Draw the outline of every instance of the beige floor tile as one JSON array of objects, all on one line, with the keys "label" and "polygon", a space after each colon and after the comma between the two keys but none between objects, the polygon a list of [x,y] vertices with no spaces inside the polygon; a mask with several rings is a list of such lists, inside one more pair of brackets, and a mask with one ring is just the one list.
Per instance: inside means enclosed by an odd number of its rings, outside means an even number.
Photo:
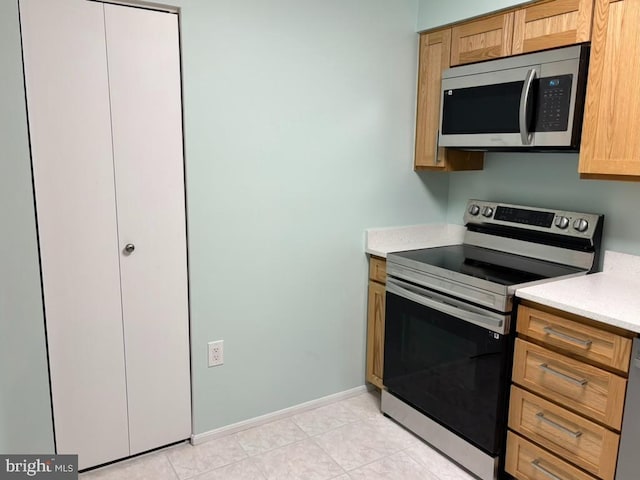
[{"label": "beige floor tile", "polygon": [[374,462],[349,472],[350,479],[355,480],[439,480],[432,475],[421,465],[404,452],[400,452],[391,456],[383,458]]},{"label": "beige floor tile", "polygon": [[352,422],[358,421],[363,418],[356,409],[343,402],[338,402],[293,416],[292,419],[302,430],[310,436],[317,435]]},{"label": "beige floor tile", "polygon": [[221,467],[193,478],[192,480],[265,480],[265,477],[255,464],[252,458],[248,458],[235,463]]},{"label": "beige floor tile", "polygon": [[358,396],[307,412],[195,446],[183,444],[135,459],[126,461],[81,475],[81,480],[292,480],[475,480],[472,476],[412,434],[380,413],[380,402],[378,392],[368,392]]},{"label": "beige floor tile", "polygon": [[256,455],[283,446],[302,440],[308,437],[291,419],[284,419],[237,433],[234,436],[246,452],[250,455]]},{"label": "beige floor tile", "polygon": [[380,409],[380,395],[377,389],[351,398],[338,402],[347,406],[357,415],[362,419],[369,419],[383,416]]},{"label": "beige floor tile", "polygon": [[310,438],[293,444],[282,447],[254,457],[255,462],[268,480],[329,480],[345,472],[336,464],[332,458],[328,455],[315,443]]},{"label": "beige floor tile", "polygon": [[415,440],[414,436],[391,421],[383,417],[378,417],[367,421],[352,423],[317,436],[312,438],[345,470],[351,470],[409,447]]},{"label": "beige floor tile", "polygon": [[236,462],[247,457],[247,454],[234,436],[228,436],[222,438],[211,440],[198,445],[193,446],[189,444],[182,445],[166,452],[168,457],[180,479],[185,479],[204,472],[232,463]]}]

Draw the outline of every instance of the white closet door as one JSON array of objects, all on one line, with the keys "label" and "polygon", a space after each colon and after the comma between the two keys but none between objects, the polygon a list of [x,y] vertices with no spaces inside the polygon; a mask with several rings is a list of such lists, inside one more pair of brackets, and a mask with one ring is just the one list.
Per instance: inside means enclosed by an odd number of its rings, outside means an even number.
[{"label": "white closet door", "polygon": [[114,183],[103,5],[99,3],[70,0],[20,0],[26,84],[45,303],[56,443],[58,453],[79,453],[79,467],[83,468],[127,456],[129,452],[125,375]]},{"label": "white closet door", "polygon": [[[177,15],[114,5],[105,5],[105,13],[114,149],[124,323],[131,454],[190,437],[191,431],[186,244],[179,44]],[[129,255],[124,250],[126,244],[135,244],[135,250]]]}]

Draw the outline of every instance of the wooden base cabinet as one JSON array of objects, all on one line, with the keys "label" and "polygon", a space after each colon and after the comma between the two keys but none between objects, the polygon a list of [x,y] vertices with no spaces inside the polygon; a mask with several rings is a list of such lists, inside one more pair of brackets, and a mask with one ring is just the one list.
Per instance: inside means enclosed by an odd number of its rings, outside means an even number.
[{"label": "wooden base cabinet", "polygon": [[366,381],[380,388],[383,388],[384,333],[385,321],[385,292],[386,270],[386,260],[376,257],[370,257],[368,300],[367,330]]},{"label": "wooden base cabinet", "polygon": [[612,479],[615,469],[620,435],[588,419],[515,386],[511,390],[509,427],[547,449],[552,453],[599,477]]},{"label": "wooden base cabinet", "polygon": [[519,306],[518,315],[509,414],[506,471],[519,480],[558,478],[563,480],[614,479],[631,351],[632,333],[539,305],[525,303]]},{"label": "wooden base cabinet", "polygon": [[507,450],[505,467],[506,471],[519,480],[596,480],[596,478],[586,473],[511,431],[509,431],[507,437]]},{"label": "wooden base cabinet", "polygon": [[629,364],[632,347],[632,339],[612,330],[604,330],[593,322],[587,323],[576,316],[567,314],[559,315],[521,304],[518,311],[518,331],[523,335],[552,347],[561,349],[572,356],[592,362],[618,371],[624,374],[629,372]]},{"label": "wooden base cabinet", "polygon": [[541,395],[554,400],[599,422],[604,423],[618,431],[621,427],[624,397],[626,390],[626,379],[623,377],[524,340],[518,338],[515,345],[513,382]]}]

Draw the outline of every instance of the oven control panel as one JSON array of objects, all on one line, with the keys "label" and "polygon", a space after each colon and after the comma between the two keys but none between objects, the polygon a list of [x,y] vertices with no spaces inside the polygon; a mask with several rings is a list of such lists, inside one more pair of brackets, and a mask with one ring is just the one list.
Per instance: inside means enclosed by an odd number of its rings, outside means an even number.
[{"label": "oven control panel", "polygon": [[593,238],[603,219],[602,215],[541,208],[499,203],[479,200],[469,200],[464,217],[465,224],[490,224],[510,226],[523,230],[532,230],[553,233],[561,235],[582,238]]}]

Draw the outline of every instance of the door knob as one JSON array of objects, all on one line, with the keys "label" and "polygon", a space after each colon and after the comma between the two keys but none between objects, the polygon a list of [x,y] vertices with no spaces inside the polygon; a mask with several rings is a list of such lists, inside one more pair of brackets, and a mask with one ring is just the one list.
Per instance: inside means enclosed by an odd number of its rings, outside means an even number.
[{"label": "door knob", "polygon": [[135,245],[131,243],[125,245],[124,252],[127,254],[131,254],[135,249]]}]

